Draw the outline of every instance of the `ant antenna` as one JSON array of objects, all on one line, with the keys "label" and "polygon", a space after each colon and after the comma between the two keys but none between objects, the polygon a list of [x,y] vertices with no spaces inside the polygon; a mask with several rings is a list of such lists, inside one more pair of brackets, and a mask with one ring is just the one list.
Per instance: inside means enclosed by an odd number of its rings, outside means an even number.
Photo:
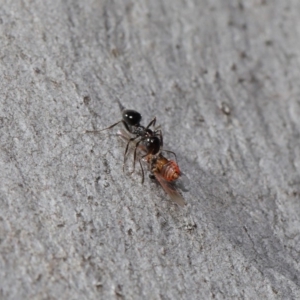
[{"label": "ant antenna", "polygon": [[119,99],[117,97],[116,101],[118,102],[119,107],[121,111],[122,112],[125,108],[121,103]]}]

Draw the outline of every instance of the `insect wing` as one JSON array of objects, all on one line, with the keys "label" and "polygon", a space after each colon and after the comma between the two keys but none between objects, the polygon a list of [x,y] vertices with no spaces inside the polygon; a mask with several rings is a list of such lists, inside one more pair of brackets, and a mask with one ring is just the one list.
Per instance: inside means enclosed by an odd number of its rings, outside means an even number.
[{"label": "insect wing", "polygon": [[185,206],[185,202],[183,198],[177,190],[173,182],[168,182],[170,181],[165,180],[161,174],[157,172],[154,172],[154,174],[156,178],[161,185],[165,191],[170,197],[172,201],[173,201],[180,206]]},{"label": "insect wing", "polygon": [[185,192],[189,191],[190,181],[186,174],[185,174],[181,172],[180,171],[180,175],[179,177],[176,181],[176,185],[181,191]]}]

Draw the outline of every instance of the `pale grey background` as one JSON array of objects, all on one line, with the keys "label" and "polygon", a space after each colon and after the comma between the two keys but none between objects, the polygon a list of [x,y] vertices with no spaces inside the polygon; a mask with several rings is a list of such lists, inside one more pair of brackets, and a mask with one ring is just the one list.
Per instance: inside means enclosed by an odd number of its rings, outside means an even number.
[{"label": "pale grey background", "polygon": [[[0,127],[1,206],[0,211],[0,294],[2,299],[300,299],[300,250],[300,152],[299,148],[300,118],[300,2],[296,0],[251,0],[247,1],[223,0],[142,0],[24,1],[2,1],[0,12]],[[182,209],[171,203],[161,188],[147,178],[144,185],[140,185],[140,171],[131,176],[122,172],[124,144],[115,134],[117,129],[97,135],[83,134],[86,129],[103,128],[120,119],[117,98],[127,107],[141,111],[145,124],[155,115],[163,129],[166,148],[176,152],[180,166],[191,180],[190,191],[183,194],[189,206]]]}]

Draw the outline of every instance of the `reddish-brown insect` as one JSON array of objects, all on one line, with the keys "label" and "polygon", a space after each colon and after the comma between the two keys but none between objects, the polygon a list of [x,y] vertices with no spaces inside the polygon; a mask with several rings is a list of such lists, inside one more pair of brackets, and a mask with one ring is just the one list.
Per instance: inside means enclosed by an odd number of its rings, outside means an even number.
[{"label": "reddish-brown insect", "polygon": [[170,197],[174,202],[181,206],[185,206],[185,201],[177,189],[175,183],[182,175],[178,165],[175,161],[167,159],[161,153],[156,157],[151,155],[145,159],[150,165],[150,171],[155,177]]},{"label": "reddish-brown insect", "polygon": [[[186,176],[183,176],[179,168],[178,164],[174,161],[170,160],[163,156],[162,151],[155,155],[151,154],[142,155],[139,161],[141,166],[142,171],[143,173],[143,168],[141,164],[141,159],[147,162],[150,170],[151,174],[153,174],[155,179],[160,183],[163,188],[173,201],[180,206],[184,206],[185,202],[183,198],[177,189],[176,184],[179,179],[187,180]],[[123,131],[119,131],[119,135],[126,140],[131,139],[128,133],[122,130]],[[141,144],[137,146],[141,151],[145,152],[146,150],[145,145]]]}]

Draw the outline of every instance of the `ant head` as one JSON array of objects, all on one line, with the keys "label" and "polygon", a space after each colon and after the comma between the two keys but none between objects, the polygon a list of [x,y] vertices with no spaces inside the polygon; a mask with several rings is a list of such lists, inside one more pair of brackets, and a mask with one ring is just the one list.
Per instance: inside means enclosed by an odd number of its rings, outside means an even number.
[{"label": "ant head", "polygon": [[122,115],[123,120],[128,124],[128,125],[133,126],[139,125],[140,121],[141,121],[142,117],[140,113],[134,110],[130,110],[126,109],[127,110],[123,110]]},{"label": "ant head", "polygon": [[160,139],[156,136],[151,136],[153,137],[149,137],[145,140],[145,144],[147,151],[153,155],[157,154],[159,152],[161,143]]}]

